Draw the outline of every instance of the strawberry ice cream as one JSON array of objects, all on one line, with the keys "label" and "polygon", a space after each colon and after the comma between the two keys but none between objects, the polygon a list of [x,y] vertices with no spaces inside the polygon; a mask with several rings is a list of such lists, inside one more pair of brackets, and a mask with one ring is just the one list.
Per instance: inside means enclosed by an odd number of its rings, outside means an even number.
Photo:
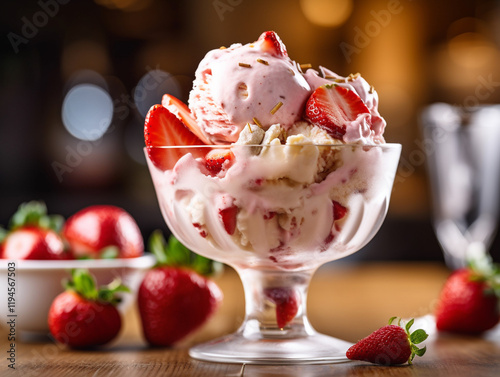
[{"label": "strawberry ice cream", "polygon": [[[358,74],[342,77],[324,68],[317,71],[298,64],[289,58],[285,47],[275,32],[266,32],[254,43],[244,45],[238,44],[209,52],[198,66],[188,107],[166,94],[161,104],[151,109],[146,120],[145,131],[148,161],[162,211],[171,230],[189,247],[212,258],[232,264],[265,266],[269,268],[290,268],[335,259],[355,251],[367,242],[381,223],[386,211],[401,146],[385,144],[383,134],[386,124],[378,111],[378,96],[374,89]],[[182,151],[164,146],[186,144]]]},{"label": "strawberry ice cream", "polygon": [[236,141],[240,132],[248,122],[254,125],[257,121],[262,127],[267,128],[273,124],[280,124],[285,127],[289,127],[301,117],[305,102],[310,94],[310,87],[295,63],[288,56],[284,46],[278,37],[266,38],[266,32],[255,43],[243,45],[235,43],[229,47],[210,51],[200,63],[196,72],[196,76],[189,100],[189,106],[200,128],[213,143],[230,143]]},{"label": "strawberry ice cream", "polygon": [[[342,77],[322,67],[320,73],[308,68],[308,64],[301,66],[289,58],[285,46],[274,32],[264,32],[256,42],[244,45],[235,43],[229,47],[209,51],[199,65],[189,100],[189,107],[201,131],[210,142],[216,144],[234,143],[247,123],[256,124],[266,130],[273,124],[279,124],[287,130],[304,117],[304,109],[309,96],[321,85],[331,85],[348,89],[363,101],[363,105],[354,108],[340,98],[341,112],[357,111],[360,115],[348,121],[344,142],[349,143],[361,140],[365,143],[382,142],[385,123],[378,113],[378,96],[374,90],[359,74]],[[327,90],[328,95],[336,90]]]}]

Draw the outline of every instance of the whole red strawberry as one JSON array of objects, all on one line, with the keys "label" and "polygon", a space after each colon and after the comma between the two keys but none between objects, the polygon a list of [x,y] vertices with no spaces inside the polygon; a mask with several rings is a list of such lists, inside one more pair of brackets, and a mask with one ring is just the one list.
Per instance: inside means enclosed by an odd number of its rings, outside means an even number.
[{"label": "whole red strawberry", "polygon": [[83,209],[76,213],[67,220],[63,230],[63,234],[70,246],[75,257],[80,258],[130,258],[142,256],[144,249],[142,236],[137,224],[130,214],[121,208],[109,205],[95,205]]},{"label": "whole red strawberry", "polygon": [[407,363],[411,364],[415,356],[424,356],[427,347],[419,348],[416,345],[426,340],[428,336],[424,330],[420,329],[410,333],[410,329],[414,322],[413,318],[406,324],[405,328],[401,327],[399,321],[398,325],[391,325],[397,317],[392,317],[389,321],[389,325],[384,326],[358,342],[349,348],[346,354],[347,358],[354,360],[366,361],[384,365],[395,365]]},{"label": "whole red strawberry", "polygon": [[492,328],[499,322],[500,316],[499,308],[500,282],[500,273],[497,266],[493,265],[487,258],[480,268],[473,263],[470,267],[460,269],[452,273],[443,286],[435,313],[436,317],[436,326],[438,330],[472,335],[479,334]]},{"label": "whole red strawberry", "polygon": [[47,215],[47,209],[44,203],[33,201],[20,205],[18,210],[11,219],[9,230],[1,230],[0,243],[1,257],[5,259],[18,260],[53,260],[70,259],[72,258],[59,234],[60,229],[64,221],[62,217],[58,215]]},{"label": "whole red strawberry", "polygon": [[151,236],[150,247],[158,260],[158,265],[147,273],[139,289],[138,296],[138,303],[144,335],[149,344],[156,346],[171,346],[187,337],[202,326],[215,312],[222,300],[222,292],[214,282],[203,275],[214,272],[214,266],[210,260],[192,253],[173,237],[169,238],[168,247],[161,233],[157,231]]},{"label": "whole red strawberry", "polygon": [[73,348],[86,348],[104,345],[116,337],[121,327],[121,318],[116,306],[119,300],[115,293],[122,292],[128,292],[128,288],[115,281],[106,286],[97,289],[94,278],[86,270],[78,269],[72,271],[72,280],[66,283],[66,290],[55,298],[49,310],[48,319],[49,328],[52,335],[57,341]]}]

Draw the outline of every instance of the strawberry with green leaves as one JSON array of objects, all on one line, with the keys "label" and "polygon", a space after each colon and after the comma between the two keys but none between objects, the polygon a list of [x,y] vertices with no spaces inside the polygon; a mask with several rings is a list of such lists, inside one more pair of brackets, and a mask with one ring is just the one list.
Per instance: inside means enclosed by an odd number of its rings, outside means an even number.
[{"label": "strawberry with green leaves", "polygon": [[138,303],[144,336],[151,346],[172,346],[181,341],[197,330],[215,313],[223,298],[222,292],[216,284],[207,277],[220,270],[221,265],[206,258],[195,254],[190,251],[171,235],[167,245],[161,231],[155,231],[150,238],[150,248],[157,259],[157,265],[147,272],[140,286],[138,294]]},{"label": "strawberry with green leaves", "polygon": [[17,212],[11,218],[8,230],[0,229],[0,254],[2,259],[21,260],[57,260],[72,259],[72,255],[69,253],[63,240],[59,234],[63,225],[64,221],[63,217],[58,215],[47,215],[47,210],[46,206],[43,202],[31,201],[20,205]]},{"label": "strawberry with green leaves", "polygon": [[492,263],[491,258],[484,253],[469,263],[468,267],[457,270],[450,275],[444,285],[440,294],[435,314],[436,318],[436,328],[441,331],[472,335],[478,335],[492,328],[498,324],[500,319],[499,299],[500,295],[500,266]]},{"label": "strawberry with green leaves", "polygon": [[50,331],[55,340],[72,348],[89,348],[103,345],[114,339],[120,331],[121,325],[121,318],[116,306],[121,301],[117,293],[129,292],[128,288],[121,284],[120,280],[115,280],[108,285],[97,288],[94,277],[86,270],[78,269],[72,271],[72,279],[65,283],[66,290],[55,298],[49,310],[48,321]]},{"label": "strawberry with green leaves", "polygon": [[373,363],[384,365],[395,365],[407,363],[411,364],[415,356],[423,356],[426,351],[426,347],[420,348],[416,345],[426,340],[428,336],[424,330],[420,329],[410,332],[410,329],[415,321],[412,319],[402,328],[400,319],[397,326],[392,324],[397,317],[393,317],[389,320],[389,324],[377,330],[365,338],[361,340],[349,348],[346,354],[347,358],[353,360],[367,361]]}]

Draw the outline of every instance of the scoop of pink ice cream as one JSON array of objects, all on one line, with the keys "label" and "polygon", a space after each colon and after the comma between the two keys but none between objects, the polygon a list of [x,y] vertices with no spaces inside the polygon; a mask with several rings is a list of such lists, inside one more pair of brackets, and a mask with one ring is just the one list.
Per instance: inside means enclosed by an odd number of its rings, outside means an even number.
[{"label": "scoop of pink ice cream", "polygon": [[254,43],[244,45],[234,44],[229,47],[210,51],[200,63],[195,75],[195,80],[189,99],[189,107],[198,125],[206,137],[214,144],[235,142],[246,123],[257,124],[267,130],[272,124],[278,124],[287,129],[301,118],[305,103],[310,93],[310,86],[298,68],[296,63],[288,57],[285,47],[275,32],[266,32]]}]

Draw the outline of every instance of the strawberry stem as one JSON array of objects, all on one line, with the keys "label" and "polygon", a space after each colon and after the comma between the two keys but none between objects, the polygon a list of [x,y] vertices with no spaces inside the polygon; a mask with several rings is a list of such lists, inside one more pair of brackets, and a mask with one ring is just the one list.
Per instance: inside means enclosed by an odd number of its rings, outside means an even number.
[{"label": "strawberry stem", "polygon": [[494,263],[491,257],[486,251],[483,246],[475,245],[474,249],[469,253],[469,257],[467,263],[472,272],[471,277],[472,280],[480,282],[485,282],[487,286],[496,296],[500,298],[500,264]]},{"label": "strawberry stem", "polygon": [[[426,351],[426,346],[420,348],[416,345],[424,341],[428,338],[428,334],[422,329],[418,329],[413,332],[409,332],[414,323],[414,319],[412,318],[405,325],[404,329],[408,337],[408,340],[410,344],[411,350],[411,354],[407,363],[411,365],[413,360],[416,355],[420,357],[424,355]],[[398,317],[391,317],[390,324],[393,320]],[[399,326],[401,322],[401,317],[398,322]]]},{"label": "strawberry stem", "polygon": [[122,284],[120,279],[117,278],[107,285],[104,285],[98,288],[96,284],[95,277],[85,269],[72,269],[71,274],[72,278],[64,282],[64,285],[67,290],[73,291],[88,300],[106,303],[110,303],[114,305],[118,304],[122,300],[117,294],[121,292],[130,292],[129,288]]},{"label": "strawberry stem", "polygon": [[156,266],[162,266],[185,267],[189,268],[200,274],[200,275],[211,276],[219,274],[222,270],[222,264],[209,259],[193,252],[186,247],[172,235],[169,237],[168,244],[166,241],[161,230],[155,230],[151,235],[149,239],[149,245],[151,252],[155,255],[157,262]]},{"label": "strawberry stem", "polygon": [[60,232],[64,223],[64,218],[59,215],[47,215],[47,208],[44,202],[38,201],[29,201],[31,202],[22,203],[10,220],[9,227],[11,231],[26,226],[34,226],[46,229],[50,229],[58,233]]}]

